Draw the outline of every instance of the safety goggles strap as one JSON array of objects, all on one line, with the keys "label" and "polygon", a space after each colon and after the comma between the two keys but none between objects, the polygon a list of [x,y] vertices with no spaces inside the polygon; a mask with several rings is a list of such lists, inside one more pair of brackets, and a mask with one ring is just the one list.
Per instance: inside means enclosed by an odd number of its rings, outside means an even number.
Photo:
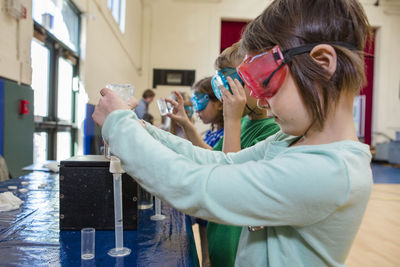
[{"label": "safety goggles strap", "polygon": [[347,48],[351,50],[357,50],[357,48],[353,45],[348,43],[342,42],[324,42],[320,43],[316,43],[308,44],[301,46],[293,48],[283,51],[284,61],[286,63],[290,62],[294,56],[309,52],[316,46],[320,44],[326,44],[342,46]]},{"label": "safety goggles strap", "polygon": [[220,70],[216,72],[218,72],[225,76],[225,75],[227,76],[235,73],[236,72],[236,68],[232,68],[227,67],[227,68],[220,69]]},{"label": "safety goggles strap", "polygon": [[280,70],[286,63],[284,60],[278,67],[278,68],[275,69],[268,77],[263,83],[264,86],[267,86],[274,75],[274,74]]}]

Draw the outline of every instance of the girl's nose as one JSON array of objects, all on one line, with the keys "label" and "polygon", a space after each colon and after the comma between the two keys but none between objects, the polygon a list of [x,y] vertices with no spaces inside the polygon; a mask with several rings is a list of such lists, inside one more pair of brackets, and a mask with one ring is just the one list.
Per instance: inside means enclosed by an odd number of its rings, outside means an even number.
[{"label": "girl's nose", "polygon": [[259,99],[258,98],[257,105],[259,108],[268,109],[270,108],[270,106],[267,99]]}]

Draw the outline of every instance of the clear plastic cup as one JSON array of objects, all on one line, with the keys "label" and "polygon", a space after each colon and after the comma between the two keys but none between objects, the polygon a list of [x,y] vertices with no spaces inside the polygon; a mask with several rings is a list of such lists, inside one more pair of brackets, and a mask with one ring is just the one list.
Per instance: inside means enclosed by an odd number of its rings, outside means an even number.
[{"label": "clear plastic cup", "polygon": [[140,210],[147,209],[151,209],[153,206],[153,197],[150,193],[145,190],[139,185],[137,186],[138,194],[138,209]]},{"label": "clear plastic cup", "polygon": [[159,98],[157,101],[157,103],[161,116],[164,116],[168,114],[168,113],[172,113],[173,109],[173,106],[169,103],[164,100],[165,99]]},{"label": "clear plastic cup", "polygon": [[134,96],[134,86],[130,84],[118,84],[114,83],[112,84],[107,84],[106,87],[118,93],[118,94],[121,98],[127,102]]},{"label": "clear plastic cup", "polygon": [[81,259],[84,260],[89,260],[94,258],[95,254],[95,229],[93,228],[84,228],[82,229],[81,230]]}]

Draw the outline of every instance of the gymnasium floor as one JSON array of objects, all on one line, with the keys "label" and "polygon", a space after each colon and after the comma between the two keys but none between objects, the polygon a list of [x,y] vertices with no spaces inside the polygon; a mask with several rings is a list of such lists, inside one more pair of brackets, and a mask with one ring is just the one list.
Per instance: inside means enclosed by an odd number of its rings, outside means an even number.
[{"label": "gymnasium floor", "polygon": [[[396,267],[400,266],[400,166],[392,166],[388,164],[371,163],[374,179],[374,184],[370,200],[362,224],[347,261],[347,267]],[[198,245],[198,230],[196,224],[194,230],[196,245]],[[200,263],[201,261],[201,256],[198,252]],[[199,253],[199,246],[197,248]]]},{"label": "gymnasium floor", "polygon": [[391,166],[387,164],[382,164],[372,163],[372,168],[374,179],[374,184],[371,197],[362,224],[347,261],[348,267],[396,267],[400,266],[400,166]]}]

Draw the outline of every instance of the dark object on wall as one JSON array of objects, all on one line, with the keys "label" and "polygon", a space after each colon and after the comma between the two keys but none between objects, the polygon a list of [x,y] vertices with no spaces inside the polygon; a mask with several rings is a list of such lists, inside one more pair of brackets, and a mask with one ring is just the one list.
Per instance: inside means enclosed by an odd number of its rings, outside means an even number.
[{"label": "dark object on wall", "polygon": [[193,70],[183,70],[163,69],[154,69],[153,72],[153,88],[156,88],[157,85],[166,85],[187,86],[192,86],[195,80],[195,71]]},{"label": "dark object on wall", "polygon": [[243,32],[248,23],[248,21],[236,21],[222,20],[221,23],[221,35],[220,52],[229,47],[241,39],[242,32]]},{"label": "dark object on wall", "polygon": [[[86,155],[82,156],[76,156],[60,162],[60,230],[79,230],[86,227],[92,227],[99,230],[110,230],[114,229],[114,208],[113,185],[113,177],[109,170],[110,161],[101,155]],[[137,182],[125,173],[122,176],[122,187],[123,217],[124,229],[129,230],[136,230],[138,226],[137,191]]]},{"label": "dark object on wall", "polygon": [[28,115],[29,113],[29,106],[30,102],[27,100],[20,100],[19,103],[19,114],[22,115]]}]

